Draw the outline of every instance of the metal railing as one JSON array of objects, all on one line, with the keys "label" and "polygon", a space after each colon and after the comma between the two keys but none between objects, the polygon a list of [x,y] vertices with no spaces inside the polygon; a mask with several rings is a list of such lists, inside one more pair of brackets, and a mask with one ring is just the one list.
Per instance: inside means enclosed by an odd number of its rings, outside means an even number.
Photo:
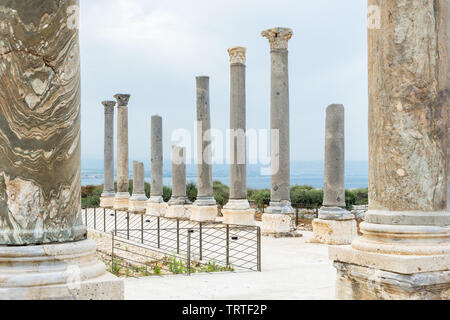
[{"label": "metal railing", "polygon": [[112,242],[111,249],[112,260],[114,264],[114,251],[120,251],[121,247],[116,245],[126,242],[128,246],[127,256],[131,254],[130,246],[135,246],[136,251],[144,249],[174,258],[182,260],[187,268],[187,274],[191,273],[191,263],[203,265],[214,264],[235,270],[244,270],[261,271],[261,229],[256,226],[245,226],[227,225],[216,222],[196,222],[188,220],[149,216],[142,214],[135,214],[123,211],[101,208],[85,208],[82,213],[83,221],[88,228],[107,234],[111,234]]}]

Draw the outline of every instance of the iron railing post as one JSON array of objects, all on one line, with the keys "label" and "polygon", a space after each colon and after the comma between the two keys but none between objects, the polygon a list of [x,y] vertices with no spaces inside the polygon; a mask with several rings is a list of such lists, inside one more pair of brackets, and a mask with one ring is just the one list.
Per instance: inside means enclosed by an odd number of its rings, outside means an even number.
[{"label": "iron railing post", "polygon": [[203,260],[202,251],[202,222],[200,222],[199,225],[199,259],[200,261]]},{"label": "iron railing post", "polygon": [[180,252],[180,235],[179,231],[180,233],[179,223],[179,219],[177,219],[177,254],[181,253]]},{"label": "iron railing post", "polygon": [[94,206],[94,230],[96,230],[96,209]]},{"label": "iron railing post", "polygon": [[229,236],[229,226],[227,223],[226,228],[226,266],[228,267],[230,263],[229,262],[229,252],[230,248],[228,247],[230,247]]},{"label": "iron railing post", "polygon": [[114,274],[114,232],[112,232],[111,235],[112,235],[111,252],[111,273]]},{"label": "iron railing post", "polygon": [[261,228],[259,227],[257,227],[257,271],[260,272],[261,272]]},{"label": "iron railing post", "polygon": [[144,217],[142,213],[141,216],[141,243],[144,244]]},{"label": "iron railing post", "polygon": [[157,220],[157,241],[158,249],[160,249],[160,218],[158,215]]},{"label": "iron railing post", "polygon": [[114,210],[114,233],[117,237],[117,210]]},{"label": "iron railing post", "polygon": [[189,229],[187,233],[187,275],[190,276],[191,272],[191,233],[194,231]]},{"label": "iron railing post", "polygon": [[128,210],[127,213],[127,238],[129,241],[130,237],[130,228],[129,230],[130,224],[130,216]]},{"label": "iron railing post", "polygon": [[104,224],[104,232],[106,232],[106,208],[103,208],[103,212]]}]

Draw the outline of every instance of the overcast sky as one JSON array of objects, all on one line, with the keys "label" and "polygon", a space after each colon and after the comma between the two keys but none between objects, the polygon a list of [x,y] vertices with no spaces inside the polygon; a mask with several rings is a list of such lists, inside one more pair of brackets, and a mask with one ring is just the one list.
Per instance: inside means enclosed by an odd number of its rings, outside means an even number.
[{"label": "overcast sky", "polygon": [[366,27],[366,1],[356,0],[276,0],[157,0],[81,0],[82,114],[82,159],[103,159],[103,111],[102,100],[111,99],[115,93],[130,93],[129,120],[130,160],[150,161],[150,117],[156,113],[163,117],[164,153],[167,160],[171,150],[171,132],[182,127],[193,132],[195,117],[195,76],[210,75],[212,127],[224,130],[229,127],[229,61],[227,49],[234,46],[247,46],[247,128],[269,129],[270,87],[270,54],[268,41],[260,35],[261,31],[273,27],[288,27],[293,29],[294,35],[289,44],[291,160],[322,160],[324,156],[325,109],[331,103],[345,104],[346,118],[346,160],[368,160],[367,131],[367,58]]}]

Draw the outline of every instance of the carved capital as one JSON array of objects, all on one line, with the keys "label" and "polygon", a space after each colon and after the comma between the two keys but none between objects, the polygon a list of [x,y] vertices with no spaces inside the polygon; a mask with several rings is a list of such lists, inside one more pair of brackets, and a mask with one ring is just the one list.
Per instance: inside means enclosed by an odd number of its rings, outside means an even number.
[{"label": "carved capital", "polygon": [[287,28],[283,28],[277,27],[278,28],[273,28],[266,30],[261,33],[262,36],[268,39],[271,47],[271,50],[287,50],[288,48],[288,41],[292,38],[293,34],[293,33],[292,29]]},{"label": "carved capital", "polygon": [[228,49],[229,57],[230,55],[230,63],[233,64],[245,64],[246,62],[246,49],[247,48],[238,46],[239,47],[235,47]]},{"label": "carved capital", "polygon": [[130,95],[128,94],[117,94],[113,97],[116,98],[118,106],[127,106],[130,98]]},{"label": "carved capital", "polygon": [[112,113],[114,112],[114,108],[116,104],[116,102],[114,101],[103,101],[102,103],[103,107],[104,105],[105,113]]}]

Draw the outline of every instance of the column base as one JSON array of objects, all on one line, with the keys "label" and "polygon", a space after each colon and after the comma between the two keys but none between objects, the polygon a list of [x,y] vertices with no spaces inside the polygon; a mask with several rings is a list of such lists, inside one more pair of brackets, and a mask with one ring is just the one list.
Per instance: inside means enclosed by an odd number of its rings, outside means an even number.
[{"label": "column base", "polygon": [[368,267],[335,261],[333,266],[337,269],[336,292],[336,298],[342,300],[450,300],[450,271],[440,271],[409,274],[404,274],[386,271]]},{"label": "column base", "polygon": [[164,217],[166,212],[167,207],[167,203],[163,202],[154,202],[152,198],[150,198],[146,205],[146,212],[145,212],[147,215],[159,217]]},{"label": "column base", "polygon": [[250,208],[249,203],[247,199],[230,199],[228,203],[222,208],[223,222],[224,224],[237,225],[251,226],[255,226],[256,224],[254,216],[255,214],[255,210]]},{"label": "column base", "polygon": [[349,220],[332,220],[314,219],[312,223],[313,229],[313,238],[308,242],[315,243],[321,243],[331,245],[346,245],[350,244],[357,236],[357,225],[355,219]]},{"label": "column base", "polygon": [[147,206],[147,202],[145,201],[136,201],[130,200],[129,203],[128,208],[128,212],[133,213],[137,213],[142,214],[146,213]]},{"label": "column base", "polygon": [[302,237],[303,235],[295,230],[295,220],[292,215],[286,214],[274,214],[266,213],[262,215],[262,226],[261,231],[263,236],[267,236],[276,238],[293,237]]},{"label": "column base", "polygon": [[102,208],[111,209],[114,207],[114,203],[115,195],[111,195],[113,196],[101,196],[100,201],[100,207]]},{"label": "column base", "polygon": [[215,222],[217,217],[218,213],[217,205],[200,206],[195,204],[191,206],[191,211],[190,220],[198,222]]},{"label": "column base", "polygon": [[130,196],[128,192],[120,192],[122,193],[117,193],[114,199],[113,209],[117,210],[126,211],[128,210],[128,204]]},{"label": "column base", "polygon": [[168,205],[165,214],[166,219],[167,218],[180,219],[189,219],[191,215],[191,213],[192,205],[188,204],[184,205],[177,204],[175,205]]},{"label": "column base", "polygon": [[21,246],[0,246],[0,300],[98,300],[118,300],[124,298],[124,285],[122,280],[110,274],[106,273],[104,264],[99,261],[96,256],[96,243],[90,239],[81,241],[57,244]]}]

